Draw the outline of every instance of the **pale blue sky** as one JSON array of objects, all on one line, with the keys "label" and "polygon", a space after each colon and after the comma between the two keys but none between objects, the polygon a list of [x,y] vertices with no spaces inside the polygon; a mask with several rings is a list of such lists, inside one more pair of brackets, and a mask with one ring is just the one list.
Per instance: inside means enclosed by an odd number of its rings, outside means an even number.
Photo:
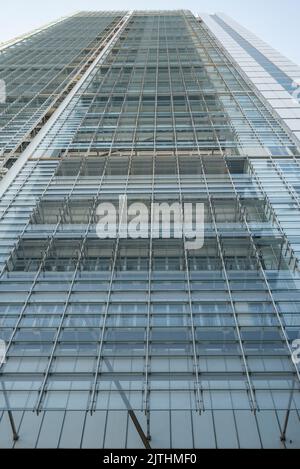
[{"label": "pale blue sky", "polygon": [[213,13],[221,11],[229,15],[295,62],[300,64],[300,0],[294,0],[175,0],[169,1],[165,0],[152,0],[148,2],[125,0],[121,1],[115,0],[104,1],[96,0],[52,0],[45,2],[38,0],[6,0],[1,2],[0,15],[0,41],[4,41],[38,27],[61,16],[71,14],[78,10],[131,9],[189,9],[195,13],[202,12]]}]

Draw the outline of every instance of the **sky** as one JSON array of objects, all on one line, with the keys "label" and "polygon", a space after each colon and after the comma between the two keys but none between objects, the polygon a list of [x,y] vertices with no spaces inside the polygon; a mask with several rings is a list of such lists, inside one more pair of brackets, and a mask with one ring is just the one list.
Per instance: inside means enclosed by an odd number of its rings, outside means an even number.
[{"label": "sky", "polygon": [[290,59],[300,65],[300,0],[294,0],[174,0],[170,1],[164,0],[153,0],[149,2],[126,0],[121,1],[111,0],[107,3],[100,0],[53,0],[46,2],[39,0],[10,0],[1,3],[0,12],[0,42],[8,40],[41,26],[60,17],[82,10],[94,10],[117,9],[125,10],[140,9],[188,9],[195,13],[209,13],[224,12],[243,25]]}]

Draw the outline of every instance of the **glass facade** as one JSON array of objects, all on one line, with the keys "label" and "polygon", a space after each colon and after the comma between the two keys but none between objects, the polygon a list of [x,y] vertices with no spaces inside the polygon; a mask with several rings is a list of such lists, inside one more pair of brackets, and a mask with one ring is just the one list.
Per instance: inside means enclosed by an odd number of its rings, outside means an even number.
[{"label": "glass facade", "polygon": [[123,16],[122,12],[104,12],[102,13],[89,13],[77,14],[56,23],[16,43],[12,44],[0,51],[0,77],[5,82],[7,96],[5,102],[0,104],[0,164],[9,167],[45,123],[59,103],[68,93],[85,70],[87,65],[103,47],[103,41],[114,29]]},{"label": "glass facade", "polygon": [[213,20],[217,23],[253,58],[257,61],[257,63],[263,67],[274,79],[278,83],[289,93],[291,94],[295,91],[294,80],[289,76],[267,57],[260,51],[255,47],[246,39],[242,36],[229,25],[224,21],[216,15],[213,15]]},{"label": "glass facade", "polygon": [[223,47],[230,59],[234,61],[245,75],[255,89],[269,106],[274,115],[278,117],[289,133],[293,135],[300,141],[300,89],[299,85],[300,67],[284,56],[246,29],[225,14],[220,13],[213,15],[202,14],[201,19],[217,40],[221,42]]},{"label": "glass facade", "polygon": [[[300,424],[299,365],[293,359],[293,341],[300,337],[299,216],[300,164],[298,143],[283,126],[202,21],[187,11],[137,11],[129,13],[79,13],[7,52],[12,67],[18,65],[20,47],[24,47],[28,56],[38,47],[43,64],[46,50],[55,28],[59,28],[61,67],[75,54],[92,67],[67,102],[62,100],[54,121],[17,171],[18,160],[1,182],[10,176],[10,183],[3,187],[0,208],[1,249],[0,254],[0,337],[7,342],[7,359],[0,369],[2,392],[0,396],[2,445],[18,447],[143,447],[140,429],[152,447],[239,448],[300,447]],[[154,202],[202,202],[205,210],[205,243],[200,250],[188,250],[184,239],[153,239],[151,228],[146,239],[99,239],[96,234],[97,206],[102,201],[114,202],[124,193],[130,202],[142,201],[147,206]],[[5,107],[1,115],[3,148],[12,148],[14,139],[32,117],[19,122],[17,106],[8,120]],[[114,35],[105,52],[91,64],[82,36],[87,41],[104,41],[113,26]],[[13,417],[20,440],[12,441],[9,415]],[[141,429],[133,425],[132,411],[138,419]],[[37,72],[45,86],[42,66]],[[69,37],[76,31],[78,44]],[[16,118],[21,129],[11,122]]]}]

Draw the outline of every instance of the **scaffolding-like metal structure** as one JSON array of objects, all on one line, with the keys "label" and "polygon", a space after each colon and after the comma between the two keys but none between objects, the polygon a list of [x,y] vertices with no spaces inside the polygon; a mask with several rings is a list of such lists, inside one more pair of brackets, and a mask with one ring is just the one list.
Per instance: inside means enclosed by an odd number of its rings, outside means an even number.
[{"label": "scaffolding-like metal structure", "polygon": [[[115,415],[126,415],[126,436],[132,423],[145,447],[163,437],[155,416],[161,413],[170,421],[168,439],[176,442],[179,418],[183,418],[188,429],[183,437],[197,448],[199,423],[211,415],[212,445],[216,447],[226,421],[240,447],[247,424],[263,448],[271,420],[277,428],[278,446],[288,447],[289,421],[299,420],[299,367],[293,362],[291,345],[300,326],[299,235],[299,147],[204,25],[188,11],[79,13],[21,43],[20,55],[25,47],[29,63],[36,43],[39,51],[37,65],[44,60],[44,47],[49,47],[56,65],[36,70],[42,84],[55,69],[57,106],[53,104],[51,92],[40,101],[43,91],[35,89],[34,96],[42,106],[25,118],[27,125],[50,104],[54,112],[46,130],[33,135],[25,152],[15,152],[26,133],[21,121],[19,129],[12,122],[23,114],[22,99],[11,102],[12,114],[3,127],[4,157],[23,158],[22,166],[10,168],[11,182],[3,192],[0,204],[0,226],[4,235],[0,260],[0,321],[7,343],[7,361],[0,370],[5,393],[0,408],[11,413],[34,411],[45,420],[48,412],[61,412],[82,417],[81,442],[91,419],[105,413],[103,445],[108,445],[109,426]],[[127,196],[129,202],[142,201],[149,207],[155,202],[203,203],[205,207],[205,245],[195,252],[186,248],[187,239],[156,239],[151,225],[144,239],[99,239],[96,234],[98,204],[104,201],[117,202],[120,195]],[[18,47],[3,58],[17,67],[19,59]],[[58,33],[72,44],[57,54]],[[64,81],[59,78],[64,72],[58,65],[74,57]],[[22,423],[13,426],[15,435],[22,433]],[[15,129],[8,140],[4,129]],[[41,440],[42,422],[35,444]],[[59,93],[72,82],[66,93]],[[9,105],[2,118],[9,114]]]}]

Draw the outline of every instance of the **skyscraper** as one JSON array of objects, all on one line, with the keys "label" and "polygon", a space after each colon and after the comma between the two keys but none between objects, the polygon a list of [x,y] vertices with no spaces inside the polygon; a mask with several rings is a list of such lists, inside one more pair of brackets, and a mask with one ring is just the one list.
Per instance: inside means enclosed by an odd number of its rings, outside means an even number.
[{"label": "skyscraper", "polygon": [[[299,234],[300,148],[297,105],[292,83],[299,68],[279,61],[223,15],[197,16],[186,10],[175,11],[83,12],[64,19],[4,47],[0,55],[0,78],[5,81],[6,99],[0,106],[0,135],[3,175],[1,182],[0,335],[7,352],[0,370],[1,392],[0,447],[34,447],[271,448],[300,448],[300,417],[298,345],[300,322]],[[113,204],[122,220],[118,196],[127,197],[128,204],[139,203],[150,209],[153,203],[204,204],[204,245],[196,249],[188,249],[186,237],[154,237],[152,224],[136,239],[118,232],[105,240],[96,235],[99,203]]]}]

